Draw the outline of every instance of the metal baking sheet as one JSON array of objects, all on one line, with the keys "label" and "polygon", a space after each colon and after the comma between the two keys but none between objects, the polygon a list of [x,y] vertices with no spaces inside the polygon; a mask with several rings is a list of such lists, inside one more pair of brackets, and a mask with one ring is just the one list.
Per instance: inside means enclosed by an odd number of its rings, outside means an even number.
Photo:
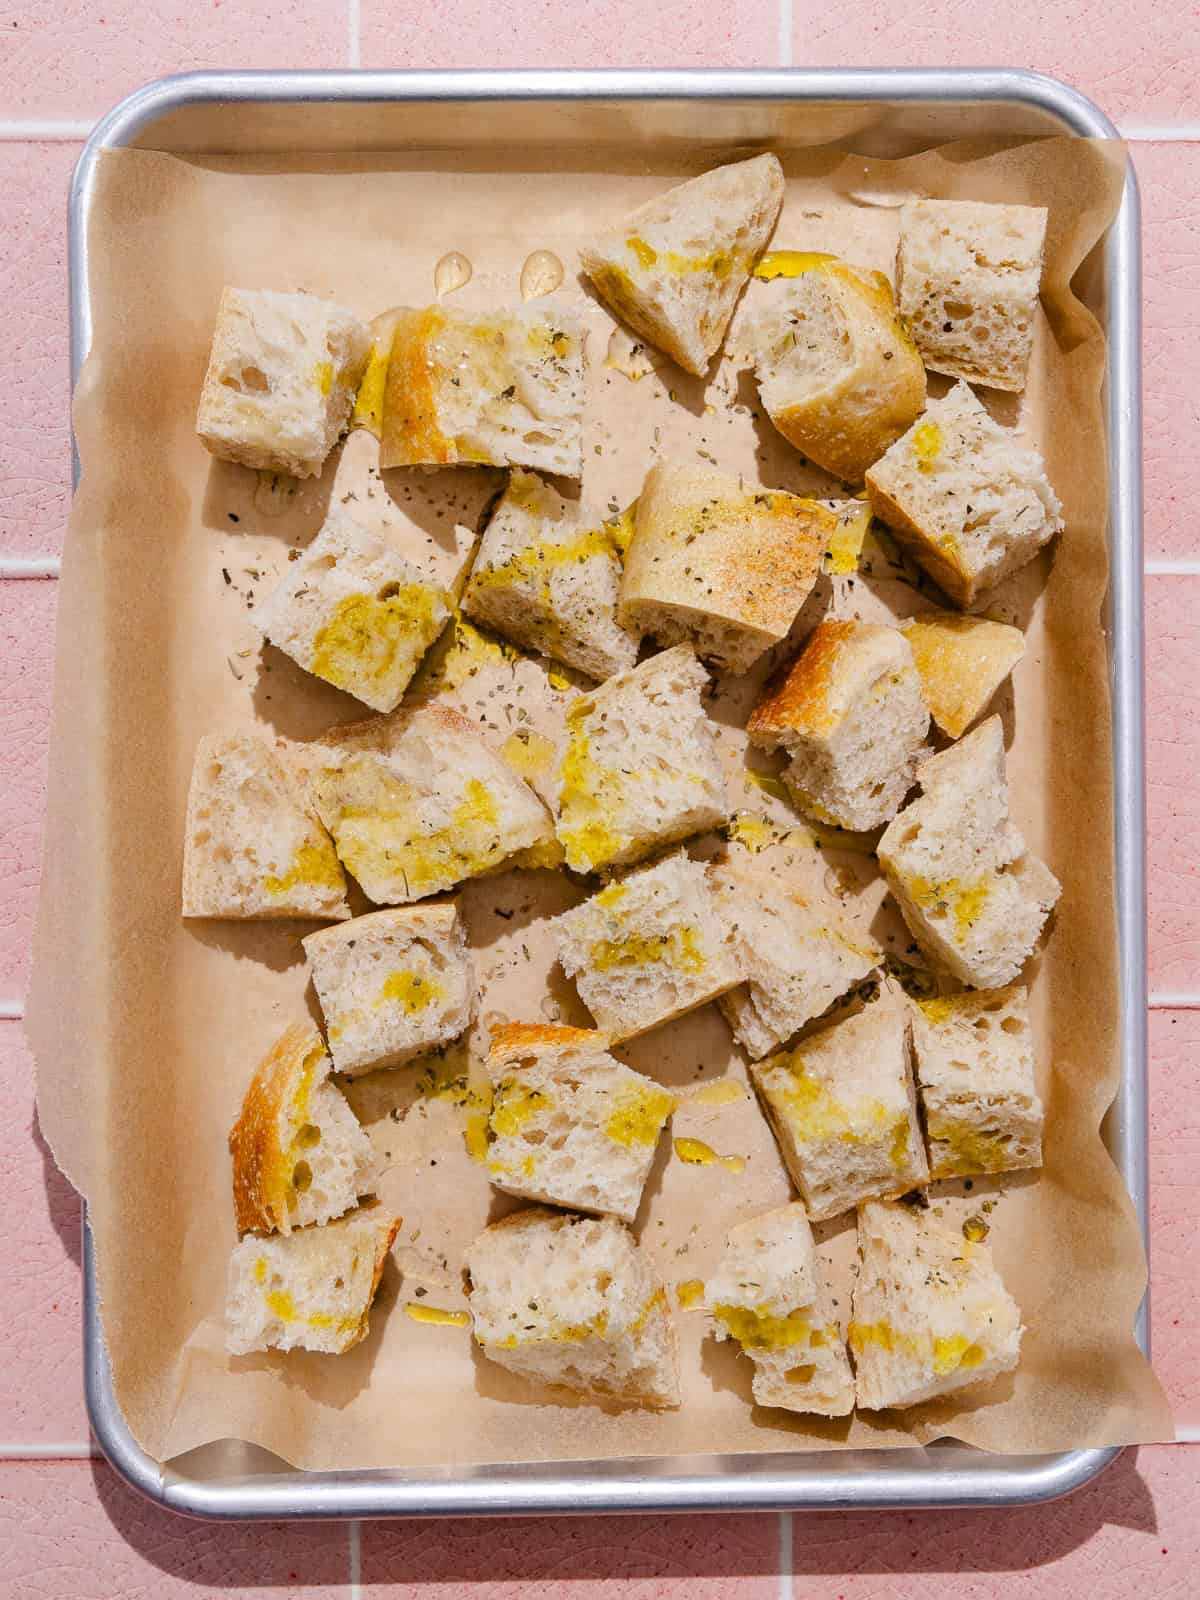
[{"label": "metal baking sheet", "polygon": [[[133,93],[97,125],[80,158],[72,185],[69,217],[72,372],[75,381],[91,340],[86,227],[98,152],[123,145],[176,152],[229,151],[227,108],[238,106],[239,151],[394,150],[416,139],[452,151],[510,138],[585,142],[606,117],[629,138],[693,136],[700,125],[713,147],[781,130],[804,143],[835,142],[866,155],[897,157],[951,139],[984,135],[1119,137],[1109,118],[1077,92],[1052,79],[1017,70],[453,72],[204,73],[164,79]],[[83,1331],[87,1405],[96,1439],[114,1468],[145,1495],[178,1512],[221,1520],[575,1512],[999,1506],[1049,1501],[1088,1483],[1120,1453],[1113,1447],[1042,1456],[999,1456],[947,1441],[925,1448],[575,1461],[535,1465],[306,1474],[241,1441],[221,1441],[161,1465],[139,1449],[116,1403],[99,1317],[91,1242],[85,1226]],[[1122,1074],[1104,1134],[1147,1234],[1147,1141],[1140,333],[1140,212],[1133,171],[1086,296],[1107,328],[1110,582],[1106,615],[1113,725],[1114,840],[1120,970]],[[1148,1298],[1134,1330],[1148,1355]]]}]

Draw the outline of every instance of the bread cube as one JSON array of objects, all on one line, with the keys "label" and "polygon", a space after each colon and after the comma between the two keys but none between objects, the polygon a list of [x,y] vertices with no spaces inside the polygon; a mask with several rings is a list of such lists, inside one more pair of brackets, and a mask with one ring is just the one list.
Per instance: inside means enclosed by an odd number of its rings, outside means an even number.
[{"label": "bread cube", "polygon": [[197,744],[188,796],[184,848],[182,914],[186,917],[245,919],[311,918],[348,919],[345,878],[332,844],[294,774],[263,739],[251,735],[203,736]]},{"label": "bread cube", "polygon": [[700,656],[727,670],[744,672],[767,650],[784,639],[816,582],[823,554],[838,527],[835,516],[812,501],[779,492],[743,488],[740,480],[702,466],[665,463],[651,469],[636,504],[633,537],[625,558],[617,616],[622,626],[637,634],[651,634],[660,644],[691,643]]},{"label": "bread cube", "polygon": [[669,190],[635,209],[622,223],[587,242],[579,251],[582,268],[614,313],[652,345],[664,351],[688,372],[703,377],[723,340],[739,296],[777,221],[784,193],[783,171],[775,155],[766,154],[711,170]]},{"label": "bread cube", "polygon": [[346,428],[371,347],[370,328],[347,309],[309,294],[226,288],[222,292],[197,418],[197,432],[211,455],[245,465],[304,478],[320,474],[331,449]]},{"label": "bread cube", "polygon": [[782,746],[792,758],[782,777],[791,795],[806,817],[863,832],[893,818],[912,785],[930,722],[910,646],[894,627],[849,620],[820,622],[782,682],[759,701],[747,724],[751,741],[766,748]]},{"label": "bread cube", "polygon": [[904,1408],[957,1391],[1014,1369],[1018,1365],[1022,1330],[1019,1308],[1004,1286],[985,1245],[966,1242],[961,1233],[905,1206],[871,1202],[858,1209],[858,1236],[861,1265],[854,1287],[848,1340],[855,1359],[857,1404],[866,1410]]},{"label": "bread cube", "polygon": [[556,828],[569,868],[582,872],[635,863],[659,848],[726,821],[729,810],[716,742],[700,698],[708,676],[690,648],[680,644],[611,679],[567,708],[567,738],[556,779]]},{"label": "bread cube", "polygon": [[617,549],[605,527],[583,527],[576,508],[531,472],[513,469],[506,490],[488,522],[462,602],[466,614],[526,648],[546,654],[600,681],[634,666],[638,651],[637,640],[616,623],[615,611],[621,566]]},{"label": "bread cube", "polygon": [[928,368],[988,386],[1018,392],[1024,389],[1033,341],[1048,213],[1046,208],[967,201],[923,199],[902,206],[897,264],[900,306]]},{"label": "bread cube", "polygon": [[486,311],[456,310],[442,304],[402,311],[396,321],[386,385],[380,456],[382,468],[455,464],[520,465],[573,478],[581,477],[584,387],[583,322],[575,312],[545,300],[527,308]]},{"label": "bread cube", "polygon": [[406,904],[446,890],[510,862],[516,854],[553,843],[552,821],[536,795],[480,737],[474,724],[451,706],[435,704],[337,730],[310,750],[310,785],[316,809],[332,836],[341,861],[375,904]]},{"label": "bread cube", "polygon": [[487,1066],[493,1085],[487,1170],[494,1185],[508,1193],[582,1211],[613,1215],[633,1223],[663,1128],[674,1110],[675,1098],[658,1084],[616,1060],[608,1051],[606,1036],[589,1030],[530,1024],[503,1024],[493,1028]]},{"label": "bread cube", "polygon": [[402,556],[385,538],[360,526],[343,507],[337,507],[297,562],[290,564],[282,581],[253,613],[252,620],[267,640],[285,652],[305,670],[352,695],[377,711],[391,711],[398,705],[423,656],[450,617],[450,602],[443,589]]},{"label": "bread cube", "polygon": [[960,382],[943,398],[930,401],[922,418],[865,474],[873,513],[889,526],[897,540],[956,603],[965,608],[1031,560],[1063,527],[1060,503],[1047,478],[1041,456],[1016,433],[993,420],[965,382]]},{"label": "bread cube", "polygon": [[1008,989],[966,993],[918,1002],[913,1021],[914,1057],[927,1134],[931,1173],[934,1179],[1041,1167],[1044,1110],[1036,1089],[1027,990],[1019,985]]},{"label": "bread cube", "polygon": [[260,1063],[229,1136],[237,1230],[290,1233],[293,1229],[327,1222],[353,1208],[361,1195],[373,1193],[379,1172],[371,1144],[338,1087],[328,1081],[331,1065],[321,1035],[304,1023],[290,1026]]},{"label": "bread cube", "polygon": [[927,1183],[929,1174],[919,1126],[911,1068],[910,1022],[905,1010],[881,1000],[857,1015],[807,1036],[794,1050],[751,1065],[751,1073],[787,1165],[813,1221],[834,1217],[870,1197],[899,1195]]},{"label": "bread cube", "polygon": [[709,873],[725,923],[735,935],[740,972],[746,980],[717,999],[736,1039],[753,1060],[779,1049],[804,1025],[819,1016],[872,972],[883,957],[872,941],[847,929],[834,903],[803,894],[774,873],[724,862]]},{"label": "bread cube", "polygon": [[591,1217],[534,1207],[510,1215],[486,1228],[468,1249],[466,1261],[472,1285],[470,1302],[476,1339],[486,1357],[530,1382],[566,1388],[594,1400],[610,1400],[657,1408],[679,1406],[677,1341],[664,1290],[628,1228],[612,1217]]},{"label": "bread cube", "polygon": [[274,1349],[285,1351],[297,1348],[324,1353],[343,1353],[365,1338],[369,1330],[369,1311],[401,1220],[368,1207],[324,1226],[299,1229],[286,1238],[247,1237],[234,1247],[229,1265],[226,1308],[226,1348],[233,1356]]},{"label": "bread cube", "polygon": [[560,961],[601,1030],[614,1040],[625,1040],[690,1011],[738,983],[742,976],[735,947],[702,864],[678,852],[615,882],[556,919]]},{"label": "bread cube", "polygon": [[754,1364],[753,1398],[761,1405],[814,1414],[845,1416],[854,1408],[855,1390],[845,1345],[822,1268],[816,1256],[810,1224],[803,1205],[796,1202],[730,1228],[725,1252],[706,1286],[706,1297],[720,1339],[733,1338]]},{"label": "bread cube", "polygon": [[456,902],[377,911],[317,932],[302,941],[324,1017],[334,1069],[350,1077],[379,1068],[400,1066],[459,1037],[470,1023],[476,999],[474,972]]},{"label": "bread cube", "polygon": [[748,330],[762,402],[776,429],[811,461],[846,482],[861,483],[866,470],[907,430],[926,405],[925,371],[910,334],[898,314],[888,278],[833,257],[813,254],[801,257],[803,270],[766,296]]},{"label": "bread cube", "polygon": [[984,990],[1001,987],[1016,978],[1038,942],[1043,927],[1062,889],[1045,864],[1028,852],[1022,835],[1010,820],[1002,726],[994,715],[956,744],[923,762],[917,774],[923,793],[896,816],[879,841],[877,858],[908,926],[924,952],[962,982]]},{"label": "bread cube", "polygon": [[909,643],[920,678],[923,698],[939,728],[950,737],[957,739],[982,713],[1024,652],[1024,635],[1019,628],[983,618],[939,611],[921,614],[899,625]]}]

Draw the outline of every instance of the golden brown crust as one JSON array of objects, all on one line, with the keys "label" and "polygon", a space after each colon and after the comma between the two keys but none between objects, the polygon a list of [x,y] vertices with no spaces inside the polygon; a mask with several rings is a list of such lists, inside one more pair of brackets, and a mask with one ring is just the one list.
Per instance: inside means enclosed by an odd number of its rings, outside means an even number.
[{"label": "golden brown crust", "polygon": [[436,361],[430,343],[446,322],[440,308],[433,306],[418,310],[405,310],[396,321],[386,382],[380,446],[380,467],[453,463],[459,459],[456,443],[442,432],[438,421]]},{"label": "golden brown crust", "polygon": [[923,697],[937,725],[952,738],[958,738],[975,721],[1024,652],[1024,634],[1011,625],[952,612],[920,614],[900,624],[900,630],[908,640],[921,681]]},{"label": "golden brown crust", "polygon": [[819,734],[830,731],[834,720],[828,704],[829,692],[834,670],[840,653],[853,638],[860,626],[856,621],[822,621],[814,631],[800,656],[794,661],[781,682],[757,703],[746,726],[751,736],[767,736],[795,731]]},{"label": "golden brown crust", "polygon": [[232,1160],[235,1216],[238,1232],[291,1232],[287,1200],[291,1187],[292,1161],[280,1138],[280,1121],[285,1107],[301,1086],[306,1067],[324,1055],[324,1043],[319,1033],[308,1024],[292,1024],[276,1042],[260,1064],[245,1095],[239,1116],[227,1138]]},{"label": "golden brown crust", "polygon": [[514,1056],[538,1051],[545,1047],[592,1044],[599,1048],[608,1048],[608,1037],[599,1031],[547,1024],[501,1023],[491,1030],[489,1064],[497,1064]]},{"label": "golden brown crust", "polygon": [[868,472],[866,484],[873,514],[886,524],[897,541],[939,585],[949,597],[962,607],[969,606],[976,597],[974,581],[954,555],[930,537],[906,513],[897,501],[875,483]]}]

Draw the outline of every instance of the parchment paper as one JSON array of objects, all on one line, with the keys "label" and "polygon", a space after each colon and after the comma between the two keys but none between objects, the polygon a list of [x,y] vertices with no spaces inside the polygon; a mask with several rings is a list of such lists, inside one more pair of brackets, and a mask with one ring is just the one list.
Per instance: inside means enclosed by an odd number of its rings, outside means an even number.
[{"label": "parchment paper", "polygon": [[[1098,1134],[1117,1081],[1109,714],[1101,610],[1106,581],[1101,332],[1068,285],[1115,211],[1124,170],[1120,149],[1056,139],[1009,149],[959,146],[892,164],[821,151],[782,152],[790,179],[775,246],[830,250],[890,271],[901,195],[912,192],[1049,205],[1049,257],[1028,394],[987,400],[1039,442],[1067,513],[1066,535],[986,607],[1029,628],[1027,653],[1003,695],[1015,819],[1065,885],[1045,953],[1033,962],[1038,1072],[1047,1112],[1044,1172],[933,1189],[943,1215],[985,1214],[998,1263],[1028,1328],[1016,1375],[909,1412],[825,1424],[751,1406],[749,1364],[709,1338],[704,1315],[680,1313],[684,1406],[664,1416],[553,1401],[475,1355],[466,1330],[417,1325],[404,1303],[462,1307],[462,1247],[507,1207],[463,1149],[461,1108],[416,1068],[375,1075],[349,1091],[388,1164],[380,1198],[406,1218],[363,1344],[347,1356],[227,1357],[222,1350],[223,1277],[234,1234],[226,1135],[256,1061],[286,1024],[315,1010],[299,942],[308,925],[182,922],[179,889],[185,799],[194,745],[202,733],[257,725],[288,739],[308,738],[362,710],[259,643],[248,612],[319,525],[331,495],[344,496],[450,582],[459,571],[499,473],[374,474],[375,440],[361,432],[299,493],[272,491],[247,470],[211,461],[193,434],[195,409],[221,286],[305,288],[372,315],[431,299],[434,263],[455,248],[476,267],[459,304],[515,303],[520,265],[533,248],[554,250],[568,267],[561,295],[585,307],[591,324],[585,507],[599,514],[632,498],[653,458],[699,456],[773,486],[836,492],[774,434],[733,351],[706,387],[667,365],[636,383],[604,363],[612,321],[575,280],[575,240],[705,160],[676,147],[649,171],[573,152],[558,170],[500,154],[483,171],[447,157],[189,161],[150,152],[111,152],[100,164],[88,246],[95,343],[75,398],[82,479],[70,526],[62,580],[46,867],[29,1027],[38,1064],[40,1122],[63,1167],[88,1200],[116,1396],[138,1441],[159,1460],[227,1435],[253,1441],[306,1468],[426,1465],[920,1443],[947,1434],[997,1451],[1042,1451],[1171,1437],[1166,1401],[1129,1331],[1147,1276],[1132,1206]],[[673,1129],[745,1158],[745,1171],[686,1165],[661,1147],[638,1228],[670,1287],[706,1275],[728,1224],[789,1197],[789,1184],[752,1096],[725,1104],[684,1103]],[[468,885],[462,896],[486,996],[473,1042],[494,1017],[587,1019],[559,969],[543,918],[582,894],[562,876],[526,872]],[[787,649],[719,688],[712,705],[737,803],[785,835],[760,860],[833,892],[898,955],[914,957],[864,853],[821,848],[784,805],[747,780],[741,722],[764,677]],[[465,704],[493,740],[552,726],[571,694],[561,674],[475,646],[453,652],[416,689]],[[629,1045],[627,1060],[682,1091],[746,1071],[714,1007]],[[793,633],[797,640],[827,605],[842,613],[906,612],[938,601],[876,540],[867,577],[821,584]],[[854,1229],[845,1218],[821,1229],[845,1320]]]}]

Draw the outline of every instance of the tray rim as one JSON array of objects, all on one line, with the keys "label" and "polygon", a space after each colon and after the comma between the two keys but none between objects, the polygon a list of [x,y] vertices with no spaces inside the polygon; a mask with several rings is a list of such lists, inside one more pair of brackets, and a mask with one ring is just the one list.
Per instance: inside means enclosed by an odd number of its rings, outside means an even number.
[{"label": "tray rim", "polygon": [[[695,1511],[962,1508],[1041,1504],[1081,1489],[1112,1463],[1122,1447],[1080,1449],[1039,1456],[999,1455],[948,1442],[910,1450],[766,1453],[760,1456],[631,1458],[406,1472],[402,1468],[319,1473],[296,1470],[226,1479],[193,1478],[165,1469],[138,1445],[117,1404],[99,1312],[93,1245],[83,1206],[83,1349],[86,1405],[93,1433],[108,1462],[131,1487],[167,1509],[197,1518],[231,1520]],[[534,70],[196,72],[159,78],[130,93],[96,124],[75,165],[68,208],[71,380],[74,388],[91,339],[86,228],[91,187],[101,150],[129,145],[167,112],[233,100],[258,104],[320,102],[683,99],[1017,103],[1046,112],[1073,136],[1118,139],[1118,129],[1092,101],[1059,80],[1026,69]],[[1121,1011],[1122,1076],[1105,1124],[1109,1148],[1130,1192],[1148,1253],[1148,1175],[1142,560],[1140,204],[1136,176],[1129,166],[1123,201],[1103,248],[1109,352],[1106,403],[1109,456],[1109,676],[1112,701],[1115,877]],[[1135,1338],[1149,1357],[1149,1289],[1135,1317]],[[80,472],[72,431],[73,484]]]}]

